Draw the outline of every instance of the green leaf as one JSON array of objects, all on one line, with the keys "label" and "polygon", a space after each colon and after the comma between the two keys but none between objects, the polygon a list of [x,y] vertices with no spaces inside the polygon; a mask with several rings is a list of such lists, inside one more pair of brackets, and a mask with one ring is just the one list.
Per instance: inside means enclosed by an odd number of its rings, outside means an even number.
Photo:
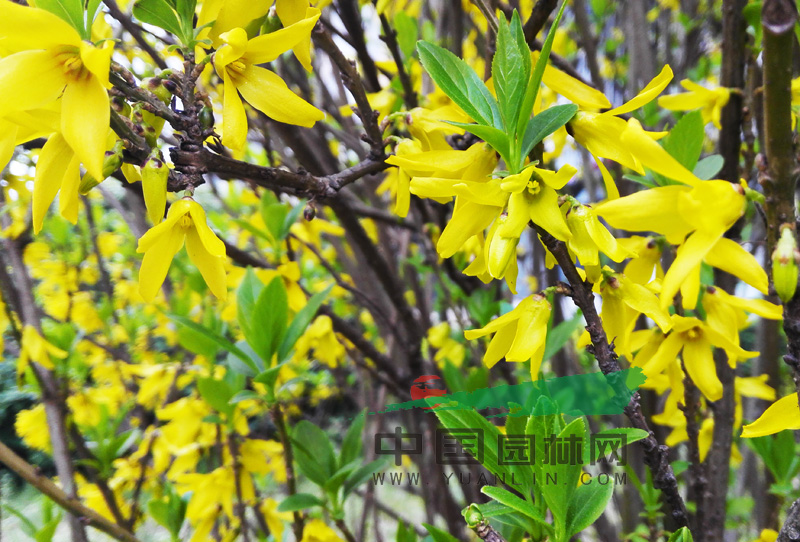
[{"label": "green leaf", "polygon": [[229,384],[223,380],[218,380],[211,378],[199,378],[197,381],[197,389],[203,399],[216,411],[229,417],[233,413],[234,405],[229,404],[235,393]]},{"label": "green leaf", "polygon": [[339,465],[345,465],[361,457],[363,450],[363,440],[362,435],[365,424],[365,409],[353,420],[345,435],[343,440],[339,458]]},{"label": "green leaf", "polygon": [[504,504],[494,501],[489,501],[491,502],[476,505],[484,518],[490,518],[509,514],[514,512],[514,509]]},{"label": "green leaf", "polygon": [[345,481],[343,485],[343,494],[345,498],[357,487],[368,480],[375,473],[385,468],[387,464],[386,458],[381,458],[368,463],[351,473]]},{"label": "green leaf", "polygon": [[261,211],[262,218],[269,234],[275,242],[282,241],[281,234],[284,222],[289,212],[289,208],[286,204],[280,203],[271,203],[267,200],[262,200]]},{"label": "green leaf", "polygon": [[252,390],[243,390],[238,392],[229,400],[229,404],[233,405],[246,400],[259,400],[263,397],[258,393]]},{"label": "green leaf", "polygon": [[71,26],[80,34],[82,38],[86,38],[86,33],[84,21],[84,8],[82,0],[37,0],[35,4],[37,8],[43,9],[57,16],[68,23]]},{"label": "green leaf", "polygon": [[311,297],[303,308],[296,314],[288,328],[278,349],[278,357],[279,361],[284,360],[288,355],[298,340],[306,330],[311,322],[316,316],[318,309],[327,297],[334,286],[332,285],[321,292],[319,292]]},{"label": "green leaf", "polygon": [[485,84],[469,66],[464,61],[445,49],[423,41],[417,42],[417,48],[422,65],[437,85],[460,107],[473,119],[481,124],[502,128],[502,121],[496,101],[489,91]]},{"label": "green leaf", "polygon": [[697,177],[703,180],[712,180],[720,172],[724,164],[724,159],[721,155],[715,154],[706,157],[698,161],[694,167],[693,172]]},{"label": "green leaf", "polygon": [[[500,17],[498,21],[498,29],[496,49],[492,65],[492,75],[500,110],[509,136],[513,137],[517,119],[530,75],[530,55],[527,45],[524,51],[520,49],[517,42],[504,17]],[[515,10],[511,23],[522,30],[518,12]]]},{"label": "green leaf", "polygon": [[182,37],[183,33],[180,19],[178,15],[170,4],[165,0],[137,0],[134,5],[132,15],[141,22],[154,25],[167,31],[177,36]]},{"label": "green leaf", "polygon": [[166,313],[170,319],[195,332],[235,356],[256,373],[259,371],[252,359],[243,351],[223,336],[208,328],[186,317],[174,314]]},{"label": "green leaf", "polygon": [[667,542],[693,542],[693,538],[690,531],[687,527],[683,527],[672,534]]},{"label": "green leaf", "polygon": [[[442,424],[446,429],[457,430],[483,430],[483,456],[482,463],[485,468],[494,474],[500,479],[511,481],[513,476],[513,472],[509,465],[500,464],[498,460],[498,450],[497,445],[500,432],[496,426],[490,423],[481,415],[473,409],[449,409],[440,407],[434,411]],[[518,475],[515,479],[528,491],[533,485],[533,478],[531,469],[524,469],[521,480]],[[428,401],[432,406],[436,404],[436,398],[430,398]],[[454,431],[452,436],[458,440],[458,433]]]},{"label": "green leaf", "polygon": [[394,16],[393,22],[397,35],[397,41],[404,58],[406,61],[412,58],[414,53],[416,43],[418,39],[418,28],[416,19],[410,16],[404,11],[398,11]]},{"label": "green leaf", "polygon": [[343,484],[355,470],[359,468],[361,463],[360,458],[347,464],[342,465],[326,482],[323,487],[323,490],[328,494],[336,495]]},{"label": "green leaf", "polygon": [[301,469],[311,481],[322,487],[336,471],[336,460],[332,445],[327,435],[321,428],[306,420],[301,420],[294,428],[292,439],[296,458]]},{"label": "green leaf", "polygon": [[570,537],[586,528],[595,522],[600,516],[613,496],[614,486],[613,478],[609,476],[607,484],[601,484],[595,479],[590,483],[581,485],[577,487],[570,501],[567,513],[567,536]]},{"label": "green leaf", "polygon": [[538,511],[534,505],[515,495],[509,491],[499,487],[485,486],[480,490],[484,494],[507,506],[529,518],[545,528],[552,535],[553,530],[544,516]]},{"label": "green leaf", "polygon": [[[404,522],[400,520],[398,527],[396,535],[395,542],[417,542],[418,538],[416,532],[409,526]],[[395,19],[398,18],[396,14]]]},{"label": "green leaf", "polygon": [[522,144],[522,148],[520,156],[520,168],[524,163],[525,159],[534,147],[546,137],[554,132],[569,122],[578,110],[578,106],[571,104],[565,104],[551,107],[540,113],[528,121],[524,134]]},{"label": "green leaf", "polygon": [[460,542],[458,539],[449,533],[434,526],[426,523],[422,523],[423,527],[427,530],[433,539],[434,542]]},{"label": "green leaf", "polygon": [[582,327],[584,320],[582,313],[577,313],[574,317],[569,320],[563,321],[547,332],[545,350],[542,360],[546,361],[556,354],[568,343],[575,332]]},{"label": "green leaf", "polygon": [[187,30],[191,30],[193,26],[193,21],[196,5],[196,0],[176,0],[175,3],[176,10],[179,16],[184,37],[186,39]]},{"label": "green leaf", "polygon": [[701,153],[705,135],[704,124],[702,120],[702,114],[698,111],[694,111],[686,114],[678,121],[664,140],[663,146],[665,150],[687,169],[691,172],[697,163]]},{"label": "green leaf", "polygon": [[35,539],[36,542],[52,542],[53,538],[62,518],[62,514],[59,513],[57,516],[49,520],[36,532]]},{"label": "green leaf", "polygon": [[277,351],[286,332],[288,312],[288,302],[286,290],[280,277],[275,277],[260,293],[253,309],[250,324],[242,329],[248,342],[254,350],[267,364],[271,364],[272,357]]},{"label": "green leaf", "polygon": [[20,520],[22,529],[26,534],[32,538],[34,537],[37,530],[36,527],[26,515],[12,506],[4,503],[0,503],[0,509],[4,510],[15,516]]},{"label": "green leaf", "polygon": [[506,160],[509,158],[510,146],[510,141],[508,136],[504,131],[491,126],[480,124],[463,123],[450,121],[448,123],[463,129],[477,136],[485,141]]},{"label": "green leaf", "polygon": [[557,29],[568,1],[564,0],[554,20],[546,38],[536,64],[531,74],[531,78],[526,89],[526,93],[521,108],[519,117],[517,121],[517,128],[516,133],[521,135],[532,113],[534,105],[544,71],[549,58],[550,53]]},{"label": "green leaf", "polygon": [[[542,470],[546,480],[549,474],[557,480],[557,484],[549,484],[545,483],[542,487],[542,494],[554,518],[555,530],[557,539],[562,539],[566,531],[566,524],[569,504],[576,489],[582,469],[582,462],[576,461],[572,464],[554,463],[542,464]],[[563,429],[558,435],[558,439],[562,442],[568,442],[571,437],[575,437],[584,441],[585,437],[585,424],[582,417],[574,420]],[[588,460],[585,456],[581,459]]]},{"label": "green leaf", "polygon": [[306,493],[296,493],[296,494],[289,496],[280,503],[277,509],[278,512],[291,512],[303,510],[316,506],[323,506],[324,502],[314,495]]}]

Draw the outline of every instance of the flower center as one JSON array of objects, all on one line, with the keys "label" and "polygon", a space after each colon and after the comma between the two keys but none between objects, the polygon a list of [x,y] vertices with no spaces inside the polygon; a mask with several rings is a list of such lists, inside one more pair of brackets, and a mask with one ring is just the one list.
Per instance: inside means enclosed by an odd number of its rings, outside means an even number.
[{"label": "flower center", "polygon": [[526,188],[529,194],[533,196],[537,195],[540,192],[541,188],[540,182],[532,177],[527,183]]},{"label": "flower center", "polygon": [[692,329],[688,330],[687,335],[688,339],[693,341],[699,338],[701,334],[699,329],[697,328],[690,328]]},{"label": "flower center", "polygon": [[181,217],[178,223],[180,227],[184,229],[188,229],[192,227],[193,223],[191,218],[189,214],[187,213]]},{"label": "flower center", "polygon": [[227,65],[230,69],[239,74],[243,74],[246,68],[246,64],[242,61],[240,60],[236,60]]},{"label": "flower center", "polygon": [[89,71],[86,68],[80,56],[80,50],[76,47],[70,46],[66,46],[56,50],[55,55],[56,59],[61,65],[64,76],[71,81],[77,81],[89,75]]}]

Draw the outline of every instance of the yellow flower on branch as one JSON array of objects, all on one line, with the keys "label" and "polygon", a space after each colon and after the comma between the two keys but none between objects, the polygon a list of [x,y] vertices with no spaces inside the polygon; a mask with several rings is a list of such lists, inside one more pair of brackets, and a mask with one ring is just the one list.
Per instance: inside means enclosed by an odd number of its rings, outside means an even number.
[{"label": "yellow flower on branch", "polygon": [[605,166],[599,158],[611,159],[643,175],[645,167],[668,177],[690,185],[696,184],[700,180],[666,152],[656,141],[664,136],[666,132],[646,132],[636,119],[624,120],[618,116],[629,113],[649,103],[666,88],[673,76],[670,66],[665,66],[660,73],[635,97],[621,106],[602,112],[597,111],[611,106],[608,100],[598,91],[555,69],[550,73],[546,70],[543,80],[545,85],[574,102],[581,108],[568,125],[568,129],[575,140],[587,149],[594,157],[602,174],[609,199],[616,199],[619,194],[613,179]]},{"label": "yellow flower on branch", "polygon": [[576,256],[585,269],[590,281],[595,282],[599,278],[600,266],[599,252],[602,252],[615,262],[620,262],[629,257],[636,257],[636,253],[628,250],[615,239],[605,226],[601,224],[591,206],[582,205],[573,199],[567,207],[566,220],[573,237],[567,240],[567,245],[571,254]]},{"label": "yellow flower on branch", "polygon": [[218,74],[223,78],[224,85],[223,108],[223,144],[239,151],[244,147],[247,135],[247,122],[246,113],[240,95],[254,107],[276,121],[308,127],[325,116],[321,111],[292,92],[281,78],[273,72],[257,65],[275,60],[280,55],[309,38],[310,34],[320,15],[319,10],[309,9],[313,15],[283,29],[248,40],[247,32],[241,28],[235,28],[219,36],[225,43],[215,54],[214,64]]},{"label": "yellow flower on branch", "polygon": [[227,293],[224,265],[226,253],[225,246],[208,226],[204,209],[192,199],[187,197],[172,204],[164,221],[147,231],[139,240],[137,252],[145,253],[139,275],[140,292],[145,301],[152,301],[166,277],[172,260],[177,251],[186,243],[187,251],[190,258],[200,271],[205,281],[215,296],[225,300]]},{"label": "yellow flower on branch", "polygon": [[667,307],[678,292],[688,287],[684,292],[684,307],[693,308],[697,298],[700,264],[705,260],[711,265],[731,272],[765,293],[767,288],[767,277],[754,258],[736,243],[723,238],[724,234],[746,210],[746,200],[741,186],[718,180],[701,182],[693,187],[673,185],[644,190],[616,200],[606,202],[596,207],[596,212],[613,227],[629,231],[652,231],[665,235],[670,243],[680,245],[675,259],[664,277],[661,293],[661,305]]},{"label": "yellow flower on branch", "polygon": [[531,359],[531,375],[533,380],[537,380],[543,357],[547,332],[547,327],[551,312],[551,305],[542,294],[534,294],[524,299],[511,311],[495,319],[481,329],[469,330],[464,331],[466,340],[473,340],[494,333],[482,361],[491,369],[503,356],[508,362],[523,362]]},{"label": "yellow flower on branch", "polygon": [[21,6],[11,1],[1,0],[0,5],[0,34],[4,51],[10,54],[0,61],[0,119],[11,113],[44,107],[61,97],[62,102],[60,125],[60,132],[66,142],[93,177],[101,179],[110,114],[108,94],[110,61],[113,50],[113,41],[106,41],[100,48],[82,40],[77,31],[59,17],[41,9]]},{"label": "yellow flower on branch", "polygon": [[688,92],[659,97],[658,102],[659,106],[672,111],[689,111],[700,109],[704,123],[712,122],[719,129],[721,128],[720,119],[722,110],[729,100],[730,96],[730,89],[723,87],[708,89],[685,78],[680,84]]},{"label": "yellow flower on branch", "polygon": [[717,375],[715,363],[713,359],[713,347],[723,348],[726,352],[742,359],[755,357],[759,353],[746,351],[731,341],[728,337],[697,318],[672,315],[673,330],[660,345],[657,351],[642,367],[644,373],[648,378],[662,373],[677,357],[682,350],[685,367],[693,381],[708,400],[715,401],[721,399],[723,391],[722,385]]},{"label": "yellow flower on branch", "polygon": [[303,536],[301,542],[343,542],[343,540],[328,526],[320,519],[313,519],[305,524],[303,532]]},{"label": "yellow flower on branch", "polygon": [[68,353],[51,344],[38,332],[36,328],[30,325],[25,325],[23,329],[21,344],[21,351],[17,363],[17,371],[18,375],[23,374],[30,362],[35,362],[47,369],[54,368],[51,356],[61,359],[67,358]]}]

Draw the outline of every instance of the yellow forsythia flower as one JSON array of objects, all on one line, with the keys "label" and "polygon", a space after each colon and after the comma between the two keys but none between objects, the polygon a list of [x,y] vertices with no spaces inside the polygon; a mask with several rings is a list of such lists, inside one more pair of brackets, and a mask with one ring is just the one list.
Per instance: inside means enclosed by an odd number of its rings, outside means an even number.
[{"label": "yellow forsythia flower", "polygon": [[202,207],[191,198],[187,197],[174,203],[170,208],[166,219],[146,232],[139,240],[137,252],[145,253],[139,275],[140,294],[147,301],[152,301],[166,277],[173,257],[185,242],[190,259],[198,268],[213,294],[220,299],[225,299],[227,295],[224,265],[226,253],[225,246],[207,225],[206,216]]}]

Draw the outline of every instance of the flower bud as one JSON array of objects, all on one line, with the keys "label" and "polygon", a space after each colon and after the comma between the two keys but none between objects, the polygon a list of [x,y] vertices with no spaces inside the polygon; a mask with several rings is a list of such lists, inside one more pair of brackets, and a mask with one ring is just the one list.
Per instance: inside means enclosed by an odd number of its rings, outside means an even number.
[{"label": "flower bud", "polygon": [[130,117],[131,111],[131,107],[123,97],[117,96],[113,96],[110,100],[110,104],[113,109],[123,117]]},{"label": "flower bud", "polygon": [[781,228],[781,236],[772,255],[772,263],[773,281],[776,292],[781,300],[785,303],[793,298],[797,289],[798,275],[798,261],[800,261],[800,253],[797,248],[797,243],[794,234],[794,229],[789,225],[783,225]]},{"label": "flower bud", "polygon": [[487,258],[488,270],[491,276],[500,280],[504,276],[512,257],[516,257],[516,249],[519,239],[514,237],[504,237],[499,234],[504,224],[507,220],[507,215],[501,215],[498,219],[498,225],[491,239]]},{"label": "flower bud", "polygon": [[155,226],[163,220],[166,205],[167,185],[169,173],[169,167],[163,162],[160,152],[155,148],[141,170],[142,184],[143,192],[148,215]]},{"label": "flower bud", "polygon": [[86,173],[81,179],[79,186],[79,193],[82,195],[86,195],[92,189],[101,183],[98,180],[88,173]]},{"label": "flower bud", "polygon": [[471,504],[462,512],[464,517],[465,521],[470,528],[475,528],[482,523],[484,519],[483,515],[475,504]]},{"label": "flower bud", "polygon": [[169,105],[172,98],[172,94],[169,90],[163,83],[163,79],[156,77],[148,78],[143,81],[149,90],[159,98],[164,104]]},{"label": "flower bud", "polygon": [[215,123],[215,120],[212,107],[204,106],[201,110],[199,114],[199,120],[201,125],[204,129],[208,129],[213,127]]}]

